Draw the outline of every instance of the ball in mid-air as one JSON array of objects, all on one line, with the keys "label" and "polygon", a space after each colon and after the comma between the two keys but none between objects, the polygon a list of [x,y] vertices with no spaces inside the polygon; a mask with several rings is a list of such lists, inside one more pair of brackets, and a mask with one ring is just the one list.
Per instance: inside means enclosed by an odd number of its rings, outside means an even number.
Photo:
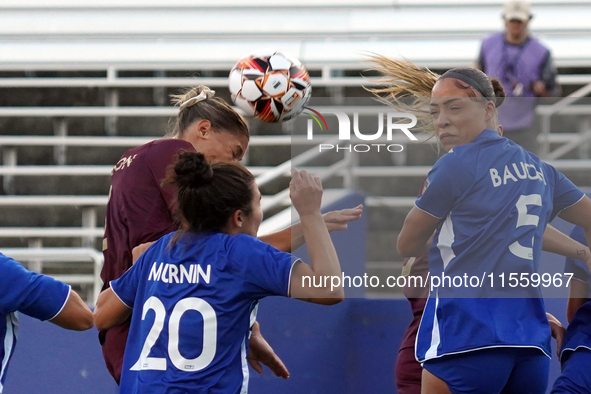
[{"label": "ball in mid-air", "polygon": [[264,122],[276,122],[290,119],[301,113],[311,96],[311,89],[308,72],[298,60],[279,51],[269,50],[260,50],[246,56],[239,60],[231,70],[229,78],[229,88],[233,102],[248,115],[256,117]]}]

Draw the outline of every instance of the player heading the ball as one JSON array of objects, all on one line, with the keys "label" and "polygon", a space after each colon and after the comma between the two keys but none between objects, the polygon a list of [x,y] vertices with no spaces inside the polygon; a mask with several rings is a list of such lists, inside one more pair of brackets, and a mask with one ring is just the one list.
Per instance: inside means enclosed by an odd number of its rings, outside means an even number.
[{"label": "player heading the ball", "polygon": [[120,392],[164,393],[168,392],[199,393],[210,392],[241,393],[248,385],[247,353],[249,333],[255,318],[259,300],[267,296],[280,295],[322,304],[336,304],[344,298],[343,287],[303,287],[302,276],[315,277],[341,275],[340,264],[320,210],[322,194],[321,180],[303,171],[292,170],[290,189],[293,204],[299,214],[311,261],[310,265],[255,238],[262,219],[261,196],[252,174],[239,163],[223,163],[209,164],[201,153],[181,152],[177,163],[169,172],[165,182],[177,184],[179,209],[184,229],[163,237],[152,245],[122,277],[111,282],[111,288],[100,294],[95,312],[97,328],[106,329],[121,323],[133,312],[130,332],[124,358]]}]

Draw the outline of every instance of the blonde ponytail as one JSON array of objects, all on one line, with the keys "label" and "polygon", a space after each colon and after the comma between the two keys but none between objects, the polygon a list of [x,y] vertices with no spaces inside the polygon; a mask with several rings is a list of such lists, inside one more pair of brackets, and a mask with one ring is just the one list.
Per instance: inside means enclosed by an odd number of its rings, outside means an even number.
[{"label": "blonde ponytail", "polygon": [[379,86],[365,89],[374,94],[380,101],[394,108],[400,112],[411,113],[417,117],[417,124],[413,129],[429,133],[431,137],[435,136],[428,104],[428,99],[434,86],[440,76],[427,69],[421,69],[409,61],[394,60],[378,54],[369,56],[369,60],[375,70],[382,74],[378,80]]}]

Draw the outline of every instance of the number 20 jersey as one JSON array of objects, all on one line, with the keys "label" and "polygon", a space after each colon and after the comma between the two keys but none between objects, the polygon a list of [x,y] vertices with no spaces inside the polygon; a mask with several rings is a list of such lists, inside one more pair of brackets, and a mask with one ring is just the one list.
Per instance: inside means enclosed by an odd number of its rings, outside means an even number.
[{"label": "number 20 jersey", "polygon": [[134,309],[124,358],[120,391],[125,394],[142,393],[181,393],[186,394],[247,393],[248,367],[246,363],[249,331],[255,319],[258,300],[269,295],[288,296],[290,272],[295,258],[247,235],[232,236],[221,233],[202,234],[186,233],[171,243],[175,233],[165,236],[151,246],[122,277],[111,282],[112,289],[124,304]]},{"label": "number 20 jersey", "polygon": [[[420,325],[416,345],[417,360],[421,362],[446,355],[493,347],[537,347],[550,356],[550,331],[539,286],[519,286],[512,288],[507,284],[511,273],[529,277],[538,271],[544,230],[548,222],[562,210],[576,204],[585,195],[561,173],[508,139],[499,137],[496,131],[487,129],[472,143],[456,147],[440,158],[428,175],[428,185],[423,194],[416,202],[417,208],[443,221],[429,250],[429,258],[431,281],[437,276],[471,278],[476,277],[483,285],[476,285],[476,280],[466,284],[444,282],[445,287],[433,288]],[[502,288],[501,278],[503,274],[505,282]]]}]

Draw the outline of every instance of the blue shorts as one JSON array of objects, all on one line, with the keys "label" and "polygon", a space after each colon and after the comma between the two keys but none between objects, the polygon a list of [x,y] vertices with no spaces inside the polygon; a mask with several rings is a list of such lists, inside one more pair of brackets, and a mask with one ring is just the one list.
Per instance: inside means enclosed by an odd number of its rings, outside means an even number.
[{"label": "blue shorts", "polygon": [[561,375],[556,379],[551,393],[591,393],[591,374],[588,367],[591,365],[591,350],[583,348],[580,348],[573,352],[569,352],[564,356],[561,367]]},{"label": "blue shorts", "polygon": [[548,384],[550,360],[541,350],[534,348],[520,348],[500,347],[472,351],[464,353],[444,356],[440,358],[426,361],[423,365],[425,369],[446,383],[452,394],[469,393],[487,394],[512,393],[544,394]]}]

